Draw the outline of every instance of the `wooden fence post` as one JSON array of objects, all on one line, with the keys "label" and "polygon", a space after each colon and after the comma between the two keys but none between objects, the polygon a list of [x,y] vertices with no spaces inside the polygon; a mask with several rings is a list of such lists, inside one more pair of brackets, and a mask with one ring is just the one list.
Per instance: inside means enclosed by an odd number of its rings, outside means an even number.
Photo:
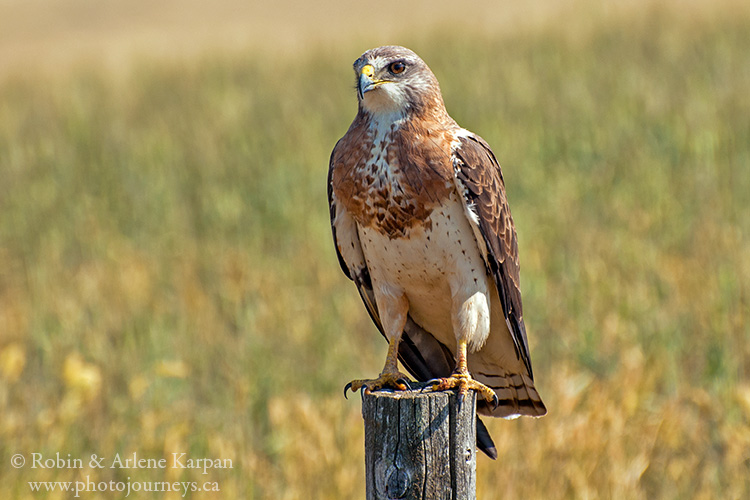
[{"label": "wooden fence post", "polygon": [[401,392],[379,391],[363,395],[362,410],[365,426],[366,496],[368,500],[413,499],[452,499],[457,500],[476,499],[476,393],[469,390],[459,410],[456,391],[436,392],[423,392],[411,390]]}]

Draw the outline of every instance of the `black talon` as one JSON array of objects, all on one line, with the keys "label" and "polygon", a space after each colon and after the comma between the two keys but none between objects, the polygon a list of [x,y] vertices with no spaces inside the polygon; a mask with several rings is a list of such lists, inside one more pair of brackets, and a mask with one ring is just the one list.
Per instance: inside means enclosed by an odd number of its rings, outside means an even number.
[{"label": "black talon", "polygon": [[493,396],[493,411],[495,410],[499,407],[500,401],[496,393]]},{"label": "black talon", "polygon": [[396,382],[403,385],[409,390],[411,390],[411,386],[408,380],[404,378],[400,378],[396,380]]},{"label": "black talon", "polygon": [[346,384],[344,388],[344,396],[348,401],[347,391],[352,388],[352,383],[350,382]]}]

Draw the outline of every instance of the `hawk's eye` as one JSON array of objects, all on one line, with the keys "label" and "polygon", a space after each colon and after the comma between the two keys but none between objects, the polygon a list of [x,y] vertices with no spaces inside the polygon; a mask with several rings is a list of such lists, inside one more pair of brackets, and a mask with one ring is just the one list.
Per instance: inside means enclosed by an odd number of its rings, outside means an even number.
[{"label": "hawk's eye", "polygon": [[394,75],[402,73],[405,69],[406,67],[405,63],[401,61],[397,61],[389,65],[388,69]]}]

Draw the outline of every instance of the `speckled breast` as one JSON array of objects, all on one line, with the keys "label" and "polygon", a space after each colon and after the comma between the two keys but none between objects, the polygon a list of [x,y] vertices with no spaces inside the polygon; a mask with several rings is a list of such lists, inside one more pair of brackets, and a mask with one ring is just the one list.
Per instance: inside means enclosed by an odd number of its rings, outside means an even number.
[{"label": "speckled breast", "polygon": [[454,188],[449,154],[438,147],[429,135],[411,130],[396,129],[381,133],[377,130],[368,130],[359,146],[359,154],[349,156],[349,162],[342,160],[340,165],[336,165],[337,171],[346,175],[334,183],[337,197],[361,226],[374,228],[393,239],[407,236],[414,226],[431,227],[430,214],[443,200],[447,199]]}]

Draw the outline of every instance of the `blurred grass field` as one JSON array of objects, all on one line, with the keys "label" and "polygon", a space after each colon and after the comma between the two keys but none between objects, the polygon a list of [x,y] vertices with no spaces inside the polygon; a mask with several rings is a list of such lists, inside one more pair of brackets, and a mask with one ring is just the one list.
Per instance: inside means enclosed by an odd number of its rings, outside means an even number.
[{"label": "blurred grass field", "polygon": [[[340,272],[330,238],[325,186],[328,155],[356,112],[350,64],[367,47],[351,44],[326,53],[313,49],[275,58],[256,52],[212,52],[182,61],[141,58],[116,74],[93,62],[54,73],[6,73],[0,80],[0,485],[6,498],[70,498],[62,493],[30,493],[27,481],[61,480],[218,481],[221,492],[187,494],[190,499],[259,499],[363,498],[363,433],[359,401],[342,399],[342,386],[352,378],[377,374],[386,348],[367,316],[353,287]],[[519,236],[525,311],[537,383],[550,411],[542,420],[487,421],[499,449],[499,461],[478,460],[478,498],[579,499],[740,499],[750,495],[750,11],[731,2],[708,17],[652,7],[628,16],[590,16],[591,25],[571,16],[548,30],[446,35],[438,27],[402,37],[430,64],[441,83],[448,110],[459,123],[485,137],[500,159]],[[234,468],[203,475],[199,471],[11,468],[10,456],[35,452],[76,456],[130,454],[159,458],[175,452],[233,460]],[[115,493],[89,493],[81,498],[120,498]]]}]

